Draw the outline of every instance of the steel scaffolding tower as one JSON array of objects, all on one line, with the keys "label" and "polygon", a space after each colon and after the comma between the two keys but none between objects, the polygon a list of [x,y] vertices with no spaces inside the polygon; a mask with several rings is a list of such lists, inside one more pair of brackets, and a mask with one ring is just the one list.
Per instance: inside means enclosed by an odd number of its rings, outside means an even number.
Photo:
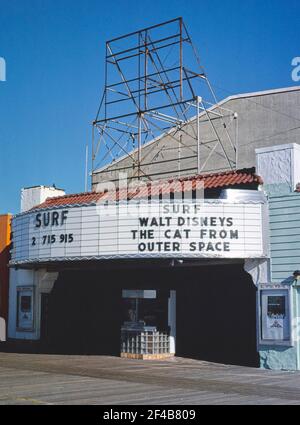
[{"label": "steel scaffolding tower", "polygon": [[[218,151],[223,157],[229,169],[235,169],[237,160],[236,139],[234,143],[223,120],[226,116],[234,117],[233,112],[219,106],[211,85],[201,64],[196,50],[182,18],[181,17],[116,38],[106,42],[105,75],[105,82],[103,94],[96,118],[93,123],[92,172],[113,165],[120,157],[129,159],[133,170],[130,178],[152,180],[151,174],[144,167],[149,164],[149,149],[144,156],[143,147],[151,141],[160,139],[166,135],[173,140],[179,151],[184,148],[190,149],[191,156],[195,158],[195,172],[201,173],[209,159]],[[214,139],[204,144],[207,151],[205,158],[201,158],[201,126],[203,122],[209,123]],[[225,133],[226,145],[222,139],[216,120],[222,120],[223,138]],[[180,168],[180,154],[179,163],[174,171],[175,175]],[[154,143],[150,150],[155,148]]]}]

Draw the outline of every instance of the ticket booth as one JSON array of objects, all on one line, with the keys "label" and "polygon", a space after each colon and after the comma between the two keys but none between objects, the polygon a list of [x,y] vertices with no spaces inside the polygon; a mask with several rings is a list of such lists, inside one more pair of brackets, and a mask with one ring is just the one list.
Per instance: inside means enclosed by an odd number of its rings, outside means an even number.
[{"label": "ticket booth", "polygon": [[175,355],[175,291],[163,290],[125,290],[122,290],[122,314],[121,337],[121,356],[129,358],[150,359],[165,358]]}]

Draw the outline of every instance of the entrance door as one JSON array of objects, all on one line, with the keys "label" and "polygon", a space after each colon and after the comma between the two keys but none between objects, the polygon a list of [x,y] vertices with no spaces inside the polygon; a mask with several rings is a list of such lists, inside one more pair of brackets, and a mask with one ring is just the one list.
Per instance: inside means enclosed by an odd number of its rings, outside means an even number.
[{"label": "entrance door", "polygon": [[256,344],[256,288],[250,276],[243,269],[243,265],[239,264],[228,265],[181,269],[177,274],[182,273],[181,279],[185,281],[183,285],[177,287],[177,327],[176,331],[177,343],[177,356],[185,357],[221,363],[255,367],[259,366]]},{"label": "entrance door", "polygon": [[41,296],[41,320],[40,337],[41,341],[46,342],[48,338],[48,327],[49,307],[49,298],[50,294],[46,293],[42,293]]},{"label": "entrance door", "polygon": [[169,290],[143,289],[129,290],[122,290],[123,321],[121,329],[121,357],[128,357],[137,356],[137,358],[163,358],[175,354],[175,339],[173,317],[175,310],[170,311],[170,305],[175,303],[173,302],[174,295],[172,290],[172,304]]}]

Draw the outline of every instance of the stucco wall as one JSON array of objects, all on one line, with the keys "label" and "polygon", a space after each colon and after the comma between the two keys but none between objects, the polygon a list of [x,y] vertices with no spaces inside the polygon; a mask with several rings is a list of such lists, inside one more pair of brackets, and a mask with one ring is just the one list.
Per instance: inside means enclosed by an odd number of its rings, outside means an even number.
[{"label": "stucco wall", "polygon": [[[237,167],[241,168],[255,166],[255,149],[257,148],[283,144],[300,142],[300,87],[298,88],[275,91],[242,96],[225,100],[222,106],[238,113],[238,119],[233,121],[232,117],[225,118],[227,129],[233,141],[237,140],[237,148],[238,152]],[[150,175],[154,178],[168,178],[179,175],[191,175],[197,173],[196,142],[186,134],[182,134],[182,141],[185,147],[181,146],[179,151],[179,144],[171,137],[164,137],[143,147],[142,152],[143,163],[142,168],[145,173]],[[103,172],[95,172],[93,176],[94,189],[99,181],[117,180],[120,170],[126,172],[131,176],[137,173],[132,167],[132,160],[127,157],[114,163]],[[200,125],[202,146],[201,151],[201,159],[204,163],[216,138],[209,124],[204,121],[204,116]],[[220,171],[229,168],[220,146],[209,160],[203,171],[208,172]],[[234,159],[234,153],[227,138],[221,121],[216,120],[214,123],[222,139],[225,148],[230,158]],[[195,126],[195,122],[191,122],[185,129],[189,134],[193,133]],[[179,167],[179,158],[181,158]]]}]

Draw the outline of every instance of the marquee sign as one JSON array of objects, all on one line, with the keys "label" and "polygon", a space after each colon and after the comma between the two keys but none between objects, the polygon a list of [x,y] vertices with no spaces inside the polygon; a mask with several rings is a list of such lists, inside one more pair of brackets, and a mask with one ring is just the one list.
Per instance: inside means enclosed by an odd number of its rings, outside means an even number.
[{"label": "marquee sign", "polygon": [[29,212],[18,215],[13,219],[13,237],[12,264],[90,259],[166,257],[177,258],[258,258],[267,256],[263,241],[263,216],[264,204],[251,202],[231,202],[223,200],[207,200],[198,203],[188,202],[160,202],[150,204],[144,201],[138,202],[121,203],[117,205],[106,205],[72,206]]}]

